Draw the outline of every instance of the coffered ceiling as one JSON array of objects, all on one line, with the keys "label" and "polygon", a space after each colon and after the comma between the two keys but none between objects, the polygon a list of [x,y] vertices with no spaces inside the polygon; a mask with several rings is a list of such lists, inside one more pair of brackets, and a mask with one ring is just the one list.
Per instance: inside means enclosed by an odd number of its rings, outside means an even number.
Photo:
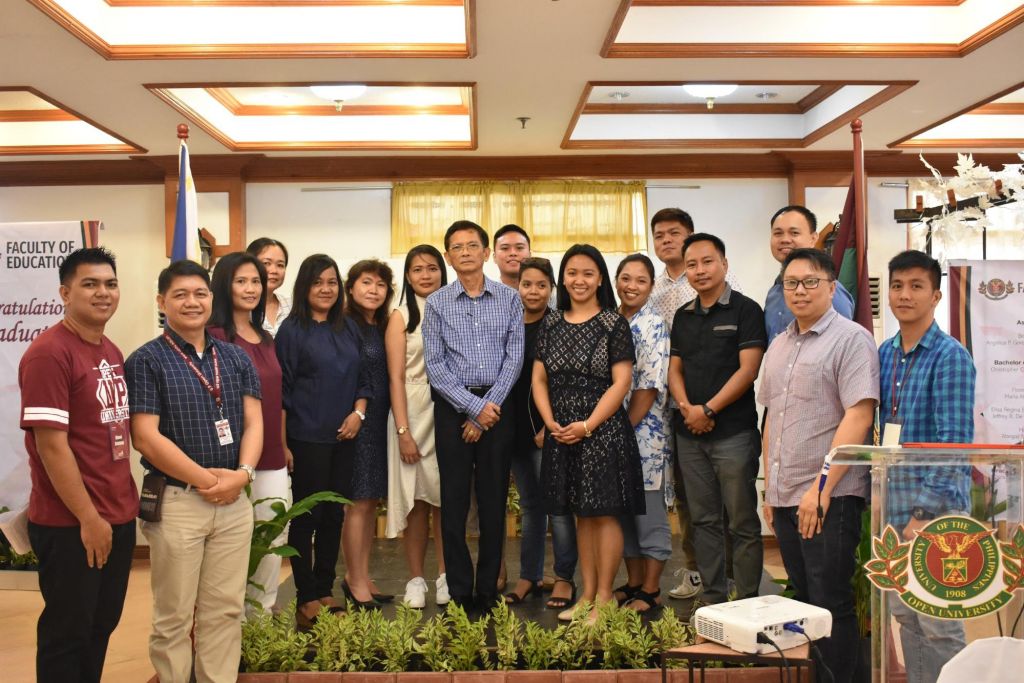
[{"label": "coffered ceiling", "polygon": [[[174,154],[177,123],[190,122],[192,154],[264,153],[268,156],[376,155],[573,156],[593,154],[659,154],[850,149],[848,121],[863,119],[865,148],[963,151],[1024,146],[1021,56],[1024,52],[1024,3],[1005,0],[273,0],[0,0],[0,86],[43,96],[50,120],[34,122],[31,131],[2,113],[33,108],[0,99],[0,153],[11,159],[89,158],[93,152],[117,156]],[[365,92],[340,106],[310,85],[366,85]],[[707,98],[688,94],[684,85],[730,84],[738,88],[707,105]],[[75,124],[96,137],[70,141],[56,124]]]}]

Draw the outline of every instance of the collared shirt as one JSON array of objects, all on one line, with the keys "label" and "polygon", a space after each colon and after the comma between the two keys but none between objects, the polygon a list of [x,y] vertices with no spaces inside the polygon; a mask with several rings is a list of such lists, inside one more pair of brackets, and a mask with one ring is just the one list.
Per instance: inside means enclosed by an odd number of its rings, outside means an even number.
[{"label": "collared shirt", "polygon": [[[819,474],[837,428],[848,409],[865,399],[879,400],[879,373],[878,356],[873,337],[860,325],[841,317],[831,307],[808,332],[800,333],[796,320],[770,344],[763,363],[764,368],[757,398],[759,403],[766,406],[769,423],[766,503],[775,507],[794,507]],[[832,497],[851,495],[867,497],[869,486],[868,468],[851,468],[832,491]]]},{"label": "collared shirt", "polygon": [[[216,351],[220,374],[223,415],[229,422],[233,440],[229,445],[220,445],[216,423],[222,417],[212,396],[185,362],[162,335],[142,346],[129,356],[125,365],[130,401],[131,414],[153,414],[159,416],[159,431],[202,467],[236,469],[244,424],[243,396],[261,397],[259,379],[253,363],[240,347],[206,335],[206,344],[201,359],[193,346],[168,327],[166,332],[213,386],[215,380],[213,351]],[[153,471],[159,471],[143,457],[143,467]]]},{"label": "collared shirt", "polygon": [[[767,348],[763,311],[756,302],[740,293],[734,292],[727,283],[718,300],[709,308],[704,308],[698,298],[689,301],[676,312],[672,334],[671,354],[682,360],[684,384],[687,397],[692,404],[702,405],[714,397],[740,368],[740,352],[747,348]],[[715,426],[709,433],[696,435],[687,429],[681,415],[676,411],[674,423],[677,433],[687,438],[709,440],[726,438],[747,430],[757,430],[757,415],[753,384],[732,404],[721,408],[715,418]]]},{"label": "collared shirt", "polygon": [[648,412],[634,428],[639,449],[645,490],[650,491],[660,490],[665,469],[671,454],[666,415],[667,382],[669,359],[669,336],[667,323],[653,310],[649,301],[628,319],[632,334],[636,356],[630,390],[624,400],[624,408],[628,409],[630,399],[634,391],[653,389],[657,391],[654,403]]},{"label": "collared shirt", "polygon": [[[685,303],[696,298],[697,294],[689,282],[684,271],[678,278],[673,279],[665,269],[655,279],[650,299],[653,308],[665,321],[671,331],[676,311]],[[738,292],[742,291],[732,272],[726,272],[726,282],[733,291]]]},{"label": "collared shirt", "polygon": [[296,317],[289,317],[282,325],[275,341],[276,352],[282,369],[282,390],[283,406],[287,413],[287,438],[314,443],[336,443],[338,430],[347,416],[351,414],[357,399],[373,397],[369,376],[361,352],[362,338],[357,325],[351,318],[345,317],[338,329],[330,322],[308,321],[305,328]]},{"label": "collared shirt", "polygon": [[276,336],[282,325],[289,315],[292,308],[292,302],[291,297],[279,291],[275,295],[279,302],[279,307],[276,319],[273,325],[266,317],[263,322],[263,329],[267,331],[272,337]]},{"label": "collared shirt", "polygon": [[[976,370],[971,356],[959,342],[939,329],[934,320],[926,333],[909,352],[903,353],[900,333],[882,343],[879,349],[880,379],[880,401],[879,418],[883,432],[893,416],[894,392],[897,406],[896,418],[901,421],[900,442],[971,444],[974,437],[974,409]],[[955,467],[922,466],[918,467],[892,467],[889,472],[889,521],[900,527],[905,526],[914,507],[920,507],[937,515],[947,511],[967,511],[971,510],[970,489],[971,466]]]},{"label": "collared shirt", "polygon": [[[769,343],[784,330],[794,320],[794,316],[786,304],[784,297],[784,291],[781,284],[781,277],[777,277],[775,282],[769,290],[765,301],[764,314]],[[854,300],[852,294],[836,279],[836,288],[831,305],[840,315],[849,320],[853,320],[854,314]]]},{"label": "collared shirt", "polygon": [[[524,336],[523,307],[517,291],[485,277],[483,290],[479,296],[471,297],[458,279],[427,297],[423,320],[424,359],[431,385],[458,411],[472,417],[478,416],[488,401],[502,405],[519,375],[523,360]],[[475,386],[490,386],[484,397],[478,397],[465,388]]]}]

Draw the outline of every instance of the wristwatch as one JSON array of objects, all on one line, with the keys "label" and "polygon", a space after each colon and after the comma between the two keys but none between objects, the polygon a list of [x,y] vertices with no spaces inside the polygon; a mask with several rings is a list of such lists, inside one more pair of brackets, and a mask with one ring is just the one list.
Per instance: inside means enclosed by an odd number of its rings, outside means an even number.
[{"label": "wristwatch", "polygon": [[935,514],[927,509],[917,506],[915,506],[912,510],[911,514],[914,520],[923,521],[935,519]]},{"label": "wristwatch", "polygon": [[717,413],[707,405],[705,403],[702,407],[705,415],[709,418],[714,419],[717,415]]},{"label": "wristwatch", "polygon": [[248,478],[248,481],[250,484],[254,482],[256,476],[255,469],[251,465],[245,464],[240,464],[237,469],[245,472]]},{"label": "wristwatch", "polygon": [[365,421],[366,417],[365,413],[361,411],[358,409],[354,409],[353,412],[355,412],[359,417],[361,421]]},{"label": "wristwatch", "polygon": [[410,429],[406,426],[402,426],[397,428],[397,434],[400,436],[406,434],[409,430]]}]

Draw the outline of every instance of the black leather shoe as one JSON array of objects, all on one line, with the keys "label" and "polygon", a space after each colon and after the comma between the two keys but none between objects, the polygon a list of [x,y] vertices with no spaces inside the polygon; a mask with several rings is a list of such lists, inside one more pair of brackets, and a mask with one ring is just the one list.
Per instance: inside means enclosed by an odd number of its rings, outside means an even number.
[{"label": "black leather shoe", "polygon": [[361,609],[365,610],[370,609],[376,609],[378,610],[382,608],[382,603],[371,597],[371,599],[367,601],[361,601],[356,599],[347,581],[343,580],[341,584],[342,589],[348,601],[357,609]]}]

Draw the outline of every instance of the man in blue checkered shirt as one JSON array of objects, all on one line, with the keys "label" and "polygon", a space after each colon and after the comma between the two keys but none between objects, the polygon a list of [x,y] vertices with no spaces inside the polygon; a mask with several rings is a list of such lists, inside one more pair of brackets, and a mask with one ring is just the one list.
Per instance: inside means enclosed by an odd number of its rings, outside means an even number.
[{"label": "man in blue checkered shirt", "polygon": [[[923,252],[910,250],[900,253],[889,262],[889,306],[901,330],[880,346],[880,415],[883,444],[909,443],[972,443],[974,435],[975,366],[969,353],[960,343],[939,329],[933,314],[941,299],[939,263]],[[947,513],[967,513],[970,509],[970,466],[890,468],[887,513],[889,523],[900,529],[905,540],[911,540],[930,520]],[[963,623],[926,617],[911,610],[898,600],[890,600],[890,607],[901,628],[900,632],[908,683],[934,683],[943,665],[965,646]]]}]

